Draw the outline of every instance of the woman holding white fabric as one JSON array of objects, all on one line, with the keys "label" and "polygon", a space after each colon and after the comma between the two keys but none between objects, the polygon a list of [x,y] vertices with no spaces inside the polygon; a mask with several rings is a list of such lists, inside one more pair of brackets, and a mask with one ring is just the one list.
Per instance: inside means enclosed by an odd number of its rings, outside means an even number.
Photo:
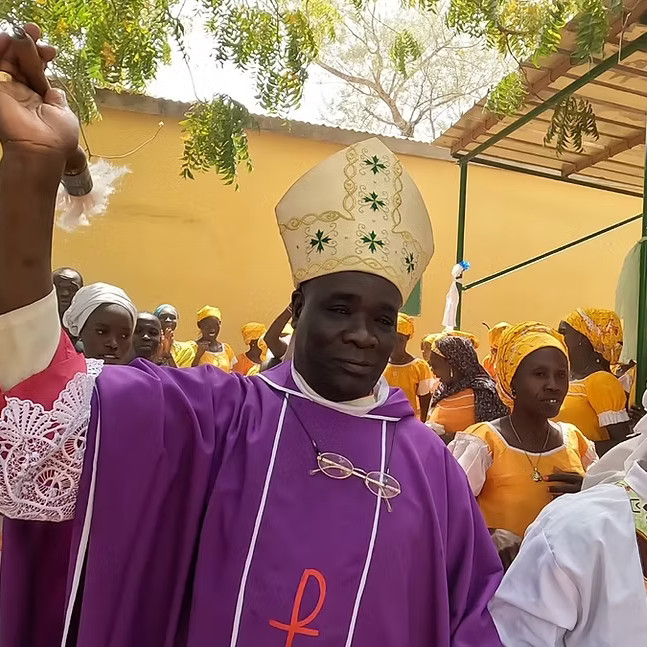
[{"label": "woman holding white fabric", "polygon": [[108,364],[122,364],[128,361],[132,346],[132,338],[137,318],[137,309],[124,291],[117,287],[103,283],[94,283],[79,290],[74,297],[70,306],[63,316],[63,324],[73,337],[78,337],[82,343],[84,355],[88,358],[99,359]]}]

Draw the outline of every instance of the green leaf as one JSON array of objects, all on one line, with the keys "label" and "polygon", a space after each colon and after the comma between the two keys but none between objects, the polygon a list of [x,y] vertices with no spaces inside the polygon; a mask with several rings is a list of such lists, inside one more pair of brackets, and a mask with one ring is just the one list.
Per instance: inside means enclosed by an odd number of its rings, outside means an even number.
[{"label": "green leaf", "polygon": [[550,124],[543,143],[549,144],[554,143],[557,154],[561,155],[569,149],[582,153],[584,136],[589,136],[595,140],[599,138],[596,121],[592,106],[588,100],[567,96],[555,106]]},{"label": "green leaf", "polygon": [[238,189],[238,168],[241,163],[245,163],[248,170],[252,169],[249,157],[247,130],[255,126],[255,122],[245,107],[241,104],[224,95],[220,95],[208,102],[200,102],[193,105],[181,124],[185,138],[184,144],[182,176],[193,179],[195,172],[205,172],[212,168],[219,174],[226,185],[234,184]]},{"label": "green leaf", "polygon": [[487,98],[486,109],[501,116],[512,116],[522,107],[526,97],[527,91],[525,80],[520,72],[515,71],[504,78],[495,89],[491,91]]},{"label": "green leaf", "polygon": [[404,77],[408,77],[407,64],[414,61],[419,60],[422,54],[423,48],[410,31],[406,29],[397,33],[390,49],[390,57],[399,73]]}]

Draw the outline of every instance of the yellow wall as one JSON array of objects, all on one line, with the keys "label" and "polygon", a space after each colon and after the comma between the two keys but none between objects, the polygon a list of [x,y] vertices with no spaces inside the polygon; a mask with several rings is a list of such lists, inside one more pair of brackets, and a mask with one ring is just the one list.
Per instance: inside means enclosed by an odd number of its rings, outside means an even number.
[{"label": "yellow wall", "polygon": [[[213,173],[189,181],[179,178],[181,146],[180,128],[170,121],[154,141],[124,162],[131,169],[111,202],[108,213],[89,228],[70,234],[56,232],[54,264],[78,267],[88,282],[101,280],[122,286],[143,311],[165,301],[175,304],[182,314],[178,338],[194,336],[194,312],[206,302],[220,307],[223,313],[223,338],[241,351],[240,326],[250,320],[269,322],[288,304],[292,286],[285,253],[274,221],[273,208],[287,188],[310,167],[340,149],[341,145],[264,132],[250,135],[255,171],[242,176],[240,192],[224,186]],[[638,199],[487,168],[472,167],[470,171],[466,257],[473,266],[467,276],[470,281],[639,212],[641,205]],[[482,321],[538,319],[554,325],[577,306],[613,307],[615,284],[625,254],[639,236],[639,224],[631,225],[465,294],[464,328],[485,337]],[[400,157],[420,188],[432,217],[437,249],[423,282],[423,314],[417,325],[416,337],[439,329],[455,251],[459,169],[452,163],[410,156]],[[160,117],[105,109],[103,121],[87,130],[93,152],[105,155],[121,154],[135,147],[154,132]]]}]

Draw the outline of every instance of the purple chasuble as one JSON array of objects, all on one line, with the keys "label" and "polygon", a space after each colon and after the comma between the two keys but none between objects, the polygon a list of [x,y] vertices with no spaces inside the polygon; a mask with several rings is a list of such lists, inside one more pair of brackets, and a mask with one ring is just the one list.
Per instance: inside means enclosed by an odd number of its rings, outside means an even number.
[{"label": "purple chasuble", "polygon": [[[105,367],[98,380],[75,521],[50,525],[43,536],[42,524],[6,520],[0,607],[3,647],[59,647],[64,630],[71,647],[501,647],[487,605],[503,575],[499,561],[464,474],[439,438],[417,419],[403,393],[392,389],[387,402],[364,417],[349,416],[307,399],[295,386],[288,363],[254,378],[227,375],[210,366],[187,370],[161,368],[139,361],[133,366]],[[402,493],[392,500],[392,512],[356,476],[340,481],[310,471],[318,467],[309,434],[322,452],[339,452],[364,472],[387,469],[401,483]]]}]

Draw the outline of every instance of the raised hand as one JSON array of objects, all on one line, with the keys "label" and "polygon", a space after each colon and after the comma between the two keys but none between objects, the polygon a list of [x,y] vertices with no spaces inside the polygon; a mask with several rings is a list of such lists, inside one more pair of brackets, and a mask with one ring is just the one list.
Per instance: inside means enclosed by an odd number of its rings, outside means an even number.
[{"label": "raised hand", "polygon": [[[56,52],[53,48],[37,44],[40,37],[40,29],[34,25],[27,25],[17,38],[5,33],[0,34],[0,69],[5,79],[0,85],[0,142],[6,152],[16,151],[61,156],[67,160],[77,149],[79,132],[78,121],[68,106],[63,92],[51,88],[44,72],[46,64],[54,58]],[[6,74],[12,75],[14,81],[6,81]]]}]

